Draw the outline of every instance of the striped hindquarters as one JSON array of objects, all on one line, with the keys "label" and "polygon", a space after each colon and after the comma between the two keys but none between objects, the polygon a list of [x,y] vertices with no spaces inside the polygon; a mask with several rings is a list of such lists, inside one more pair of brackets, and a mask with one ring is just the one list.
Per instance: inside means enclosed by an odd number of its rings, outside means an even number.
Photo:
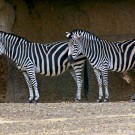
[{"label": "striped hindquarters", "polygon": [[130,41],[119,42],[115,42],[115,43],[110,45],[110,48],[108,52],[109,52],[110,57],[110,61],[109,65],[110,65],[109,69],[113,70],[111,71],[123,72],[129,70],[135,66],[135,40],[128,40]]}]

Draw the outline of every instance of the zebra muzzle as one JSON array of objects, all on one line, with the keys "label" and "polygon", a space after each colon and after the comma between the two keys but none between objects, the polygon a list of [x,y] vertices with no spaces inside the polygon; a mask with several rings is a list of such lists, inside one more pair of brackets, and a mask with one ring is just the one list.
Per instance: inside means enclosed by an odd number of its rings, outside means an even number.
[{"label": "zebra muzzle", "polygon": [[69,55],[68,58],[68,60],[72,65],[75,61],[72,56],[73,55]]}]

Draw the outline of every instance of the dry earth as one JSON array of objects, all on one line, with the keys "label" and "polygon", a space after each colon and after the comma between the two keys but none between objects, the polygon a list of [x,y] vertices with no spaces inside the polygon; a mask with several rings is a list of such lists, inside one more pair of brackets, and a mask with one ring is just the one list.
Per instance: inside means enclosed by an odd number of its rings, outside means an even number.
[{"label": "dry earth", "polygon": [[38,103],[37,105],[33,104],[23,103],[4,103],[0,104],[0,135],[7,135],[5,134],[12,135],[135,135],[135,103],[121,102],[113,103],[99,103],[101,104],[95,103]]}]

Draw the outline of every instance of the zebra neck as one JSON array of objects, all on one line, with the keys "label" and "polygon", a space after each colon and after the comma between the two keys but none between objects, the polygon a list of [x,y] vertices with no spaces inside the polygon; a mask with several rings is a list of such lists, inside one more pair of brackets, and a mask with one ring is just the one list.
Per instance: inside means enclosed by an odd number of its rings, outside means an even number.
[{"label": "zebra neck", "polygon": [[4,53],[8,58],[12,59],[11,52],[11,47],[7,45],[5,48],[5,53]]},{"label": "zebra neck", "polygon": [[[9,58],[16,63],[17,63],[15,58],[13,56],[12,50],[10,49],[8,50],[6,49],[4,54]],[[13,52],[15,53],[14,50]],[[17,52],[16,51],[16,53],[17,53]]]},{"label": "zebra neck", "polygon": [[94,47],[90,46],[92,45],[86,45],[86,43],[83,47],[83,52],[82,52],[84,56],[85,56],[91,61],[94,55],[94,49],[95,51]]}]

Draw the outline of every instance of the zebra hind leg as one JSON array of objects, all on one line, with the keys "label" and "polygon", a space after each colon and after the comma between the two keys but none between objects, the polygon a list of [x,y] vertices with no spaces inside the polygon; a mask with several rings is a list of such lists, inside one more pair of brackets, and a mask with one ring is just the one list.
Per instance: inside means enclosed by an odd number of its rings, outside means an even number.
[{"label": "zebra hind leg", "polygon": [[34,71],[33,68],[31,69],[29,69],[28,72],[27,72],[30,79],[32,85],[34,89],[35,98],[33,100],[34,103],[37,103],[39,99],[40,95],[39,97],[38,86],[36,76]]},{"label": "zebra hind leg", "polygon": [[132,102],[130,103],[135,102],[135,93],[132,97],[131,95],[131,98],[129,102]]},{"label": "zebra hind leg", "polygon": [[27,73],[28,72],[23,72],[23,74],[25,78],[27,85],[29,89],[29,101],[27,102],[32,103],[33,101],[34,96],[31,82],[29,77]]},{"label": "zebra hind leg", "polygon": [[102,100],[103,96],[102,83],[102,78],[101,71],[97,70],[98,69],[94,69],[94,70],[97,80],[99,88],[99,96],[97,100],[98,103],[103,101],[103,98]]}]

